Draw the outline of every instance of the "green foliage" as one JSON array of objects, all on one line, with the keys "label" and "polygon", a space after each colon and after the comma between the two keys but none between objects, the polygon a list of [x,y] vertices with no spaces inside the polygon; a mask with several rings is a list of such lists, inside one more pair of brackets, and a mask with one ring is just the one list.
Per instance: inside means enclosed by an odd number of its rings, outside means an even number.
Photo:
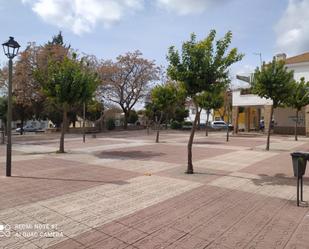
[{"label": "green foliage", "polygon": [[60,30],[58,34],[53,36],[52,39],[52,41],[48,41],[47,45],[56,45],[65,46],[62,33]]},{"label": "green foliage", "polygon": [[206,110],[210,110],[212,109],[216,110],[222,107],[224,103],[224,98],[222,90],[222,87],[216,87],[212,86],[210,91],[203,91],[201,94],[197,95],[196,100],[199,107]]},{"label": "green foliage", "polygon": [[98,84],[98,78],[96,74],[85,68],[81,62],[75,59],[71,59],[66,56],[63,61],[50,61],[48,68],[48,76],[45,82],[45,75],[42,75],[40,71],[37,72],[37,77],[42,86],[43,90],[47,97],[54,100],[54,102],[61,104],[67,104],[71,106],[75,104],[80,104],[92,98],[94,92]]},{"label": "green foliage", "polygon": [[102,103],[96,100],[92,100],[87,103],[86,112],[86,119],[94,121],[98,120],[101,116],[102,113],[104,109],[104,107]]},{"label": "green foliage", "polygon": [[192,126],[192,122],[190,121],[185,121],[181,124],[184,126]]},{"label": "green foliage", "polygon": [[128,123],[133,124],[135,124],[138,120],[138,116],[136,111],[134,110],[132,110],[129,112]]},{"label": "green foliage", "polygon": [[4,122],[6,122],[7,108],[7,98],[3,97],[0,97],[0,119]]},{"label": "green foliage", "polygon": [[152,89],[151,94],[151,101],[153,105],[154,105],[156,109],[163,112],[170,108],[171,104],[172,106],[175,102],[177,98],[175,89],[172,84],[167,84],[163,85],[159,85]]},{"label": "green foliage", "polygon": [[302,79],[298,82],[294,81],[292,82],[291,91],[288,98],[287,98],[285,102],[288,106],[293,108],[299,111],[301,110],[301,108],[309,104],[309,82],[305,82],[305,80],[304,78],[300,78]]},{"label": "green foliage", "polygon": [[285,65],[284,61],[277,61],[274,57],[272,62],[268,64],[263,64],[261,68],[256,69],[253,82],[251,83],[252,87],[253,93],[259,95],[257,96],[263,97],[267,99],[271,99],[273,102],[273,107],[275,108],[283,104],[290,94],[292,89],[291,89],[293,81],[294,81],[293,77],[294,71],[288,71]]},{"label": "green foliage", "polygon": [[211,30],[207,38],[201,41],[196,41],[195,33],[191,35],[191,39],[183,44],[182,48],[182,52],[181,56],[175,47],[170,47],[167,58],[170,64],[168,68],[168,75],[173,79],[184,83],[184,86],[188,96],[193,97],[198,93],[205,91],[209,91],[211,85],[220,83],[226,81],[228,78],[229,67],[234,63],[242,59],[243,55],[238,53],[236,48],[227,51],[232,39],[232,32],[227,32],[224,38],[215,42],[216,30]]},{"label": "green foliage", "polygon": [[188,117],[189,115],[189,110],[184,107],[186,106],[182,105],[180,106],[178,105],[177,104],[174,115],[172,116],[172,120],[173,119],[181,123],[182,121],[183,123],[184,119]]},{"label": "green foliage", "polygon": [[151,101],[146,108],[146,113],[148,109],[148,114],[159,117],[157,119],[161,119],[164,117],[168,119],[172,118],[176,115],[176,111],[178,111],[178,115],[182,114],[185,115],[184,106],[185,97],[185,93],[182,87],[178,84],[171,83],[167,83],[163,85],[158,85],[152,89],[151,94]]},{"label": "green foliage", "polygon": [[113,118],[109,118],[106,123],[106,128],[109,130],[114,130],[116,126],[115,124],[115,120]]},{"label": "green foliage", "polygon": [[171,126],[169,127],[172,129],[181,129],[182,127],[182,123],[177,121],[178,120],[175,120],[171,122]]}]

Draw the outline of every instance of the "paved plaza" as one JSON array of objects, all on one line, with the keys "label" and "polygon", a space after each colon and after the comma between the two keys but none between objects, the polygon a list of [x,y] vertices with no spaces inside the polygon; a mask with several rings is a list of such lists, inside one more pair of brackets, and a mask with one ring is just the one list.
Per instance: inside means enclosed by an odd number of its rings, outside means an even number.
[{"label": "paved plaza", "polygon": [[[194,165],[196,174],[192,175],[183,174],[186,168],[188,132],[162,132],[159,144],[154,143],[155,134],[146,135],[146,131],[121,132],[105,133],[94,138],[88,136],[84,145],[81,137],[76,135],[67,136],[65,144],[67,154],[55,154],[59,142],[57,137],[48,135],[29,135],[14,138],[12,177],[5,177],[5,146],[0,144],[0,161],[1,167],[0,186],[0,248],[14,249],[55,248],[71,249],[88,248],[94,249],[121,248],[138,248],[142,249],[161,248],[189,249],[194,248],[221,249],[252,248],[309,248],[309,208],[305,205],[296,207],[296,180],[293,176],[290,154],[293,151],[309,151],[309,139],[302,137],[296,143],[291,136],[272,136],[271,141],[271,151],[264,151],[266,139],[263,135],[242,135],[231,137],[230,142],[225,142],[224,133],[210,133],[209,137],[205,137],[204,132],[197,132],[193,152]],[[304,199],[309,201],[309,170],[304,179]]]}]

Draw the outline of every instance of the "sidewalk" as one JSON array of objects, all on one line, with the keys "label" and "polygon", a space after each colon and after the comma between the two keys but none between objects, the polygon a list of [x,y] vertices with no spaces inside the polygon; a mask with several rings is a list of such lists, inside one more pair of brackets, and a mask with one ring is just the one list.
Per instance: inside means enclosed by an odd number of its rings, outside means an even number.
[{"label": "sidewalk", "polygon": [[[0,248],[104,248],[178,248],[182,249],[199,248],[309,248],[309,207],[296,207],[296,180],[293,176],[290,152],[298,150],[309,151],[309,139],[303,137],[296,143],[292,138],[276,136],[272,139],[271,152],[264,151],[265,137],[232,137],[229,143],[225,142],[224,134],[214,133],[206,138],[203,133],[197,133],[193,154],[196,175],[185,175],[187,133],[162,133],[160,144],[154,144],[154,134],[147,136],[144,131],[131,133],[119,132],[116,137],[103,136],[96,139],[88,138],[85,145],[79,137],[69,137],[66,142],[67,154],[55,154],[58,144],[55,139],[41,141],[21,141],[13,146],[13,178],[0,177]],[[304,179],[304,199],[309,201],[309,170]],[[5,147],[1,146],[0,161],[2,172],[5,172]]]}]

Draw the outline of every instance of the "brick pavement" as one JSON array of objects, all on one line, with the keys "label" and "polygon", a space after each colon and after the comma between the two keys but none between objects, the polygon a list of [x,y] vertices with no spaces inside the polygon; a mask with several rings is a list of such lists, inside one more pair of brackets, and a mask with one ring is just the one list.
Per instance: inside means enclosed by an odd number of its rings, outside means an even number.
[{"label": "brick pavement", "polygon": [[[287,137],[273,136],[270,152],[264,151],[265,137],[260,136],[244,137],[231,137],[231,142],[225,143],[224,134],[212,133],[206,138],[202,132],[197,134],[193,153],[196,175],[184,175],[188,132],[162,132],[160,145],[154,143],[154,134],[147,136],[145,131],[134,131],[102,134],[96,139],[88,138],[84,145],[79,137],[70,135],[66,142],[67,154],[55,154],[58,144],[55,138],[42,135],[28,139],[14,139],[13,178],[0,177],[0,227],[5,225],[0,233],[0,248],[138,248],[142,249],[153,248],[226,248],[309,248],[309,207],[296,207],[295,201],[296,195],[295,180],[292,174],[290,152],[296,150],[309,150],[309,139],[302,137],[298,143]],[[304,198],[309,200],[309,176],[308,171],[305,180]],[[0,164],[3,173],[5,162],[5,147],[1,145]]]}]

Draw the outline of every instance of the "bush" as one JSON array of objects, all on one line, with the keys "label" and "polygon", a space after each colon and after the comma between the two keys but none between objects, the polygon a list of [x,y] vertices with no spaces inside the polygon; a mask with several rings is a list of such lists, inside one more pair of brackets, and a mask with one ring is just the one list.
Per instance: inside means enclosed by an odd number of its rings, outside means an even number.
[{"label": "bush", "polygon": [[182,124],[179,122],[175,120],[174,122],[173,120],[170,126],[171,129],[181,129],[182,128]]},{"label": "bush", "polygon": [[186,121],[182,123],[184,124],[182,125],[187,126],[192,126],[192,122],[190,121]]},{"label": "bush", "polygon": [[138,116],[135,110],[131,110],[129,114],[128,121],[128,123],[133,124],[135,124],[138,120]]},{"label": "bush", "polygon": [[113,118],[109,118],[106,123],[106,128],[109,130],[114,130],[116,126],[115,125],[115,120]]}]

